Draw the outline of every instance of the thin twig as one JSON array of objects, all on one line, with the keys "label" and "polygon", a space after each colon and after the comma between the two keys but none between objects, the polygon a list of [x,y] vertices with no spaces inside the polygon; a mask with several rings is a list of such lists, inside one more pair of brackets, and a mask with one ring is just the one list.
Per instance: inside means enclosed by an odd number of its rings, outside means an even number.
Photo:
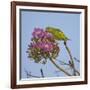
[{"label": "thin twig", "polygon": [[80,60],[78,60],[75,56],[74,59],[75,60],[78,62],[80,62]]},{"label": "thin twig", "polygon": [[60,64],[63,65],[69,65],[69,64],[63,61],[59,60]]},{"label": "thin twig", "polygon": [[42,69],[40,69],[41,75],[44,79],[44,74]]},{"label": "thin twig", "polygon": [[41,78],[40,76],[36,76],[31,74],[31,72],[27,72],[25,69],[25,72],[27,76],[28,79],[30,77]]},{"label": "thin twig", "polygon": [[67,72],[62,68],[56,64],[54,60],[51,58],[50,59],[50,60],[58,69],[66,74],[66,75],[71,76],[73,76]]}]

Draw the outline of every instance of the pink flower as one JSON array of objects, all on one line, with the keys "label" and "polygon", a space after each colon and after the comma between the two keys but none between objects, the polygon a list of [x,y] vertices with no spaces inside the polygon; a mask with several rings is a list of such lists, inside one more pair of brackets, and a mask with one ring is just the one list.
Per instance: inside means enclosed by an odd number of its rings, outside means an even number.
[{"label": "pink flower", "polygon": [[47,32],[46,31],[44,37],[47,38],[53,38],[53,35],[51,33]]},{"label": "pink flower", "polygon": [[39,28],[35,28],[33,33],[32,34],[34,38],[43,38],[44,37],[44,33],[43,29]]},{"label": "pink flower", "polygon": [[49,42],[43,42],[42,45],[42,50],[48,52],[52,51],[53,49],[53,44]]}]

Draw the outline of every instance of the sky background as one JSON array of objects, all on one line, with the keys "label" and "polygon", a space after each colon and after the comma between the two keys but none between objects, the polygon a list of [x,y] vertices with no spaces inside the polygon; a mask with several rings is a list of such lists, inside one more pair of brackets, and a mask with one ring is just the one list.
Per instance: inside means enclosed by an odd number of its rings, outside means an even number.
[{"label": "sky background", "polygon": [[[40,70],[42,67],[44,74],[44,76],[47,77],[58,77],[56,76],[65,77],[66,75],[64,73],[60,72],[57,73],[55,72],[59,70],[48,60],[48,61],[45,65],[41,64],[35,63],[27,57],[29,55],[26,53],[29,43],[30,45],[32,34],[32,33],[35,27],[43,28],[44,29],[48,26],[57,27],[55,28],[60,28],[65,34],[69,39],[70,37],[70,41],[67,42],[67,44],[71,51],[73,57],[77,57],[75,58],[80,59],[80,14],[78,13],[79,14],[73,13],[69,13],[57,12],[59,13],[53,12],[49,12],[35,11],[27,10],[29,11],[21,10],[21,32],[20,30],[21,34],[21,78],[27,78],[26,72],[24,71],[31,72],[32,75],[41,76]],[[69,58],[68,54],[63,44],[63,42],[59,42],[60,52],[56,62],[59,64],[60,64],[59,60],[64,60],[62,61],[68,62]],[[78,62],[75,62],[75,65],[78,70],[80,69],[80,66]]]}]

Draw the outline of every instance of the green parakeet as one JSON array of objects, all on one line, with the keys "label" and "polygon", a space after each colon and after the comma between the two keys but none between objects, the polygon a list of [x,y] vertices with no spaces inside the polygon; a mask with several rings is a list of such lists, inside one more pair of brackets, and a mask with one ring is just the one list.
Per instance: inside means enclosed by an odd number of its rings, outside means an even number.
[{"label": "green parakeet", "polygon": [[65,35],[60,29],[52,27],[46,27],[46,31],[52,34],[56,40],[62,40],[66,42],[68,39],[69,41],[68,37],[65,36]]}]

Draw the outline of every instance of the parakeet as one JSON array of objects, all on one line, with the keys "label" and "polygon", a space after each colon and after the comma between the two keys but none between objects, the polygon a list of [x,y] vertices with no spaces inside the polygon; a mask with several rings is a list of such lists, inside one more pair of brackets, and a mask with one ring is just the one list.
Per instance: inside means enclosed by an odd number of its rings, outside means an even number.
[{"label": "parakeet", "polygon": [[52,27],[46,27],[46,32],[48,32],[52,34],[56,40],[62,40],[66,42],[68,39],[69,41],[68,37],[65,36],[65,35],[60,29]]}]

